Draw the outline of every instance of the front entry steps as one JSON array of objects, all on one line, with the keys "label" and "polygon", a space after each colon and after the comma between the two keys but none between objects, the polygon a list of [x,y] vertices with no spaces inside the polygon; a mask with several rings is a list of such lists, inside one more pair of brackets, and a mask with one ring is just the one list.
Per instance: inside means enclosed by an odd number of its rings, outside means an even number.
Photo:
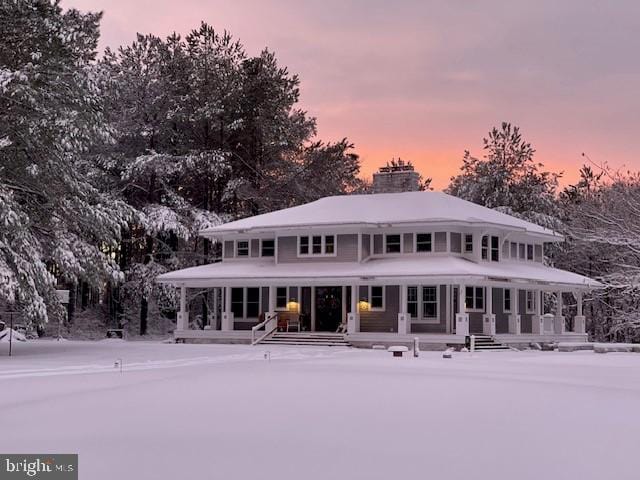
[{"label": "front entry steps", "polygon": [[275,332],[263,340],[258,344],[275,345],[310,346],[351,346],[343,334],[316,332]]},{"label": "front entry steps", "polygon": [[[508,351],[512,349],[508,346],[497,342],[494,337],[487,335],[475,335],[475,351]],[[470,348],[471,338],[467,335],[466,340],[467,348]]]}]

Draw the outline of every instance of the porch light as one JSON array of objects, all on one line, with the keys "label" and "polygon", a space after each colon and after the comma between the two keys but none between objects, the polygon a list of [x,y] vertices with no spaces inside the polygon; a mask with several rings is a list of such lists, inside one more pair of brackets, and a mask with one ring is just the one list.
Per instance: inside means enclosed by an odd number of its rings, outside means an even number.
[{"label": "porch light", "polygon": [[361,311],[369,311],[370,309],[370,303],[365,300],[360,300],[358,303],[358,310]]},{"label": "porch light", "polygon": [[299,304],[298,302],[294,300],[290,300],[287,304],[287,310],[292,313],[299,313]]}]

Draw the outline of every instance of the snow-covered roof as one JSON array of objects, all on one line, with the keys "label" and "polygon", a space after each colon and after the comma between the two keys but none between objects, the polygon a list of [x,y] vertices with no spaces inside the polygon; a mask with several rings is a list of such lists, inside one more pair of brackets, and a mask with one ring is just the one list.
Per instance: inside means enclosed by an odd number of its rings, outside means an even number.
[{"label": "snow-covered roof", "polygon": [[354,283],[405,283],[413,281],[449,280],[453,283],[476,283],[481,280],[491,280],[495,282],[526,282],[586,289],[600,287],[600,283],[581,275],[531,262],[482,262],[478,263],[459,257],[437,257],[414,257],[374,259],[362,263],[350,262],[332,262],[314,263],[312,268],[302,268],[299,263],[277,263],[262,261],[229,261],[189,268],[160,275],[156,281],[179,285],[194,286],[253,285],[257,286],[275,282],[288,283],[292,285],[321,285],[331,281],[338,281],[347,285]]},{"label": "snow-covered roof", "polygon": [[544,237],[550,241],[563,238],[552,231],[526,221],[461,199],[441,192],[416,192],[331,196],[307,204],[247,218],[202,230],[201,234],[212,238],[229,233],[240,233],[302,228],[318,226],[344,226],[363,227],[398,226],[431,223],[489,226],[509,229]]}]

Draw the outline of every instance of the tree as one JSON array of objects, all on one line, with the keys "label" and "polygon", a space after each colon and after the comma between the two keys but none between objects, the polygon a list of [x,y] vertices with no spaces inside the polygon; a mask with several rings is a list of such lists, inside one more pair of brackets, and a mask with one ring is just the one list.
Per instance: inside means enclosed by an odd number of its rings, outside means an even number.
[{"label": "tree", "polygon": [[485,154],[482,159],[472,156],[469,151],[465,151],[459,175],[451,178],[451,182],[447,189],[448,193],[478,204],[516,215],[547,227],[554,227],[556,223],[555,217],[557,213],[556,194],[559,174],[542,170],[544,165],[534,161],[535,149],[522,138],[519,128],[503,121],[500,128],[493,128],[483,140]]},{"label": "tree", "polygon": [[97,141],[108,142],[110,131],[103,126],[101,98],[94,82],[94,62],[100,14],[82,14],[75,10],[62,11],[58,1],[41,0],[3,1],[0,8],[0,182],[0,298],[18,305],[29,320],[46,321],[51,313],[60,314],[61,308],[54,291],[57,281],[74,282],[81,279],[94,285],[120,277],[120,271],[110,255],[134,211],[102,191],[95,181],[96,170],[85,154]]}]

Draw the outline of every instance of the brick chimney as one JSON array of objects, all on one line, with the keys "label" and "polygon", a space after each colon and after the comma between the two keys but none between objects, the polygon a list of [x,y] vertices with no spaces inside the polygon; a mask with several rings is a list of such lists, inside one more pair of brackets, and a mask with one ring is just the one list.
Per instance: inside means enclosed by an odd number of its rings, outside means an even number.
[{"label": "brick chimney", "polygon": [[378,172],[373,174],[373,194],[384,193],[395,193],[411,191],[418,191],[420,188],[420,174],[415,171],[411,162],[406,162],[398,158],[398,160],[393,159],[385,166],[379,168]]}]

